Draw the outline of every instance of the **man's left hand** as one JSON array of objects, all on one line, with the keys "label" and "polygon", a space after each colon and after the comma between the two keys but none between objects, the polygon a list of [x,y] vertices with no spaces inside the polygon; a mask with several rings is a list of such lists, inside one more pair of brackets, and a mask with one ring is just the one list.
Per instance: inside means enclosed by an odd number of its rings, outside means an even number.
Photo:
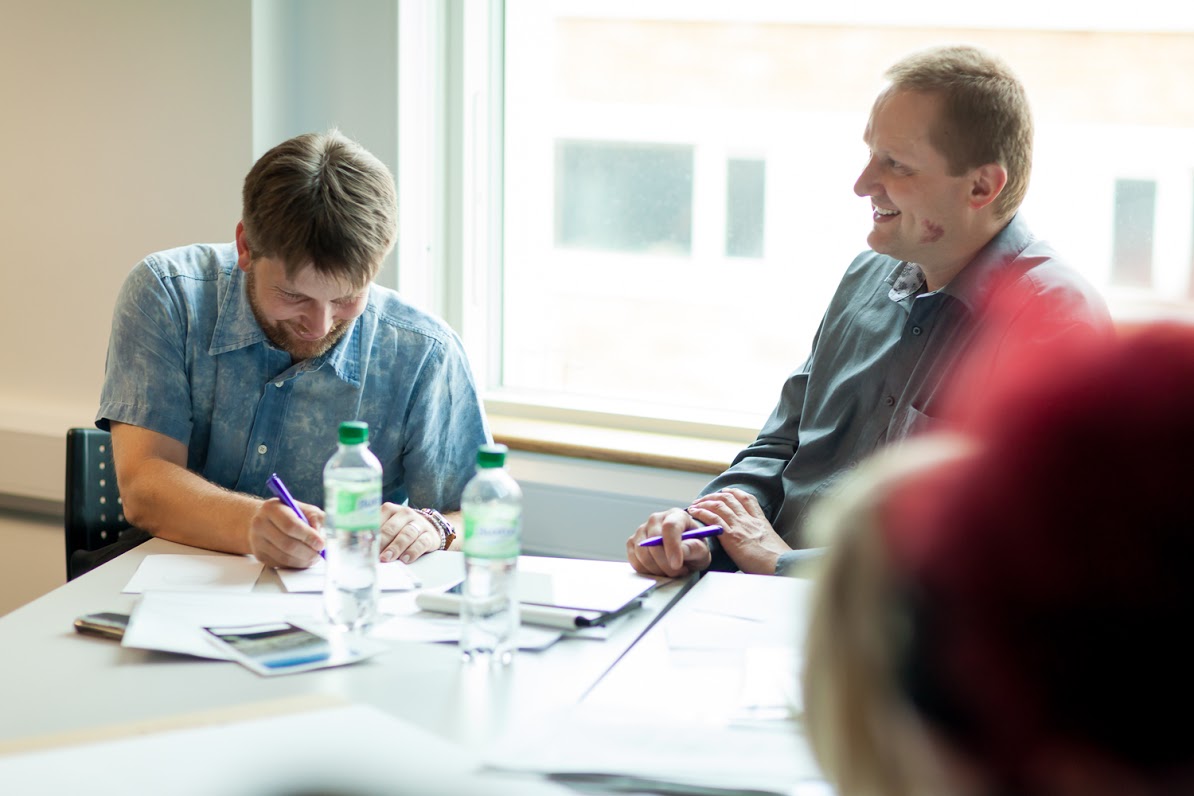
[{"label": "man's left hand", "polygon": [[381,529],[380,559],[383,563],[398,559],[408,564],[426,553],[440,549],[442,538],[438,528],[432,519],[418,511],[407,506],[386,502],[381,507],[382,522]]},{"label": "man's left hand", "polygon": [[778,556],[792,549],[777,533],[766,518],[756,498],[748,492],[735,488],[729,488],[704,496],[695,501],[688,511],[693,518],[708,525],[720,525],[724,529],[718,541],[742,571],[754,574],[775,574]]}]

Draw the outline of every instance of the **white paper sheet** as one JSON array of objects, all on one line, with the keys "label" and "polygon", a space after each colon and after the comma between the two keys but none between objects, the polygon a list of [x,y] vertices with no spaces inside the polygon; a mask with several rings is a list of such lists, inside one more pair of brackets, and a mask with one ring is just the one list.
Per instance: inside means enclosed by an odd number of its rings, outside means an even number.
[{"label": "white paper sheet", "polygon": [[518,580],[519,598],[521,602],[606,612],[615,611],[627,603],[651,590],[658,583],[656,579],[637,574],[626,561],[608,561],[527,556],[521,556],[518,563],[519,575]]},{"label": "white paper sheet", "polygon": [[192,655],[217,660],[230,659],[208,641],[204,626],[244,624],[277,621],[292,621],[303,626],[323,621],[322,598],[312,595],[256,593],[244,594],[227,594],[204,592],[151,591],[143,594],[131,612],[129,625],[121,642],[122,646]]},{"label": "white paper sheet", "polygon": [[162,730],[96,742],[67,745],[0,758],[0,779],[7,794],[85,793],[89,796],[123,796],[130,794],[260,796],[264,794],[333,792],[362,794],[405,793],[442,796],[471,793],[568,796],[572,791],[533,780],[484,777],[475,773],[476,762],[466,749],[376,708],[352,705],[243,720],[206,721],[196,726]]},{"label": "white paper sheet", "polygon": [[123,590],[124,593],[141,593],[152,590],[196,592],[251,592],[264,566],[255,559],[247,556],[217,555],[153,554],[145,557]]},{"label": "white paper sheet", "polygon": [[[309,569],[276,569],[277,574],[288,592],[323,592],[326,574],[326,561],[320,557]],[[378,565],[380,591],[404,591],[418,588],[421,584],[420,580],[406,564],[399,560]]]},{"label": "white paper sheet", "polygon": [[793,645],[785,647],[751,647],[746,649],[744,655],[742,685],[739,697],[739,709],[732,722],[746,724],[757,722],[786,721],[796,718],[803,710],[799,670],[802,658],[798,649]]},{"label": "white paper sheet", "polygon": [[507,733],[483,754],[486,764],[499,769],[540,772],[593,773],[635,776],[679,783],[730,788],[752,788],[790,794],[798,783],[820,781],[821,775],[794,723],[747,729],[714,722],[670,721],[655,714],[590,709],[583,705],[520,726]]}]

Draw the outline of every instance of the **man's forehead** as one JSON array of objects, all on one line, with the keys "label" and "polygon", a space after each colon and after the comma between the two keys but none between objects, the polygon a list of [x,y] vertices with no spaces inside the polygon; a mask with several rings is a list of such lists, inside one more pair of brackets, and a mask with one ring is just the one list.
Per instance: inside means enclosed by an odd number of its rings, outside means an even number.
[{"label": "man's forehead", "polygon": [[[871,143],[875,135],[880,132],[906,144],[914,144],[921,141],[928,142],[940,113],[940,97],[936,94],[910,90],[888,85],[877,97],[872,106],[864,131],[864,141]],[[886,112],[894,105],[900,105],[902,112],[897,116]],[[877,121],[882,114],[882,130],[877,130]],[[915,113],[911,112],[913,105],[919,106]]]},{"label": "man's forehead", "polygon": [[337,292],[345,296],[357,294],[366,290],[371,280],[366,281],[362,284],[358,284],[344,276],[335,273],[325,272],[316,267],[313,261],[309,261],[300,266],[287,266],[283,263],[281,277],[284,282],[300,292],[317,289],[321,291]]}]

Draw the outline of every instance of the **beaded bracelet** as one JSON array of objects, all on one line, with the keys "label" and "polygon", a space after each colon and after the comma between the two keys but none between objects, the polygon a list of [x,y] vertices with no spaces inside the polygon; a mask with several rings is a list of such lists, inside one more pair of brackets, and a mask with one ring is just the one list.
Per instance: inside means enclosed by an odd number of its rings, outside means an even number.
[{"label": "beaded bracelet", "polygon": [[449,521],[435,509],[423,508],[418,511],[432,520],[441,537],[441,544],[438,550],[447,550],[456,537],[456,531]]}]

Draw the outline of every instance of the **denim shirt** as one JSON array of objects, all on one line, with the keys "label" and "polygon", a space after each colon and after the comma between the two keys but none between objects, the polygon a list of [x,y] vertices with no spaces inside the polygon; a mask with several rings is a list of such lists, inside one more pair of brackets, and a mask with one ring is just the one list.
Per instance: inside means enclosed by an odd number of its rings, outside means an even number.
[{"label": "denim shirt", "polygon": [[[845,473],[881,446],[937,424],[946,382],[982,331],[985,343],[990,332],[981,322],[983,309],[1006,291],[1021,297],[1036,319],[1046,318],[1055,331],[1076,328],[1109,329],[1110,319],[1104,301],[1082,277],[1063,262],[1052,246],[1035,238],[1018,214],[947,286],[927,293],[920,267],[869,251],[858,256],[847,270],[823,318],[807,361],[787,379],[775,408],[754,442],[738,455],[730,468],[707,485],[702,494],[733,486],[754,494],[775,529],[793,549],[806,547],[803,530],[809,507]],[[716,543],[713,569],[736,568]],[[783,554],[777,572],[801,556]]]},{"label": "denim shirt", "polygon": [[457,510],[463,486],[475,471],[476,448],[490,439],[487,425],[461,341],[445,323],[403,302],[394,291],[371,284],[366,308],[331,351],[300,363],[269,342],[250,308],[234,244],[188,246],[153,254],[137,265],[127,277],[116,303],[96,426],[106,430],[112,420],[160,432],[187,445],[187,467],[213,483],[235,491],[268,498],[267,477],[276,471],[296,499],[316,505],[323,504],[322,467],[336,449],[338,424],[346,419],[368,422],[370,448],[383,464],[383,499],[445,510]]}]

